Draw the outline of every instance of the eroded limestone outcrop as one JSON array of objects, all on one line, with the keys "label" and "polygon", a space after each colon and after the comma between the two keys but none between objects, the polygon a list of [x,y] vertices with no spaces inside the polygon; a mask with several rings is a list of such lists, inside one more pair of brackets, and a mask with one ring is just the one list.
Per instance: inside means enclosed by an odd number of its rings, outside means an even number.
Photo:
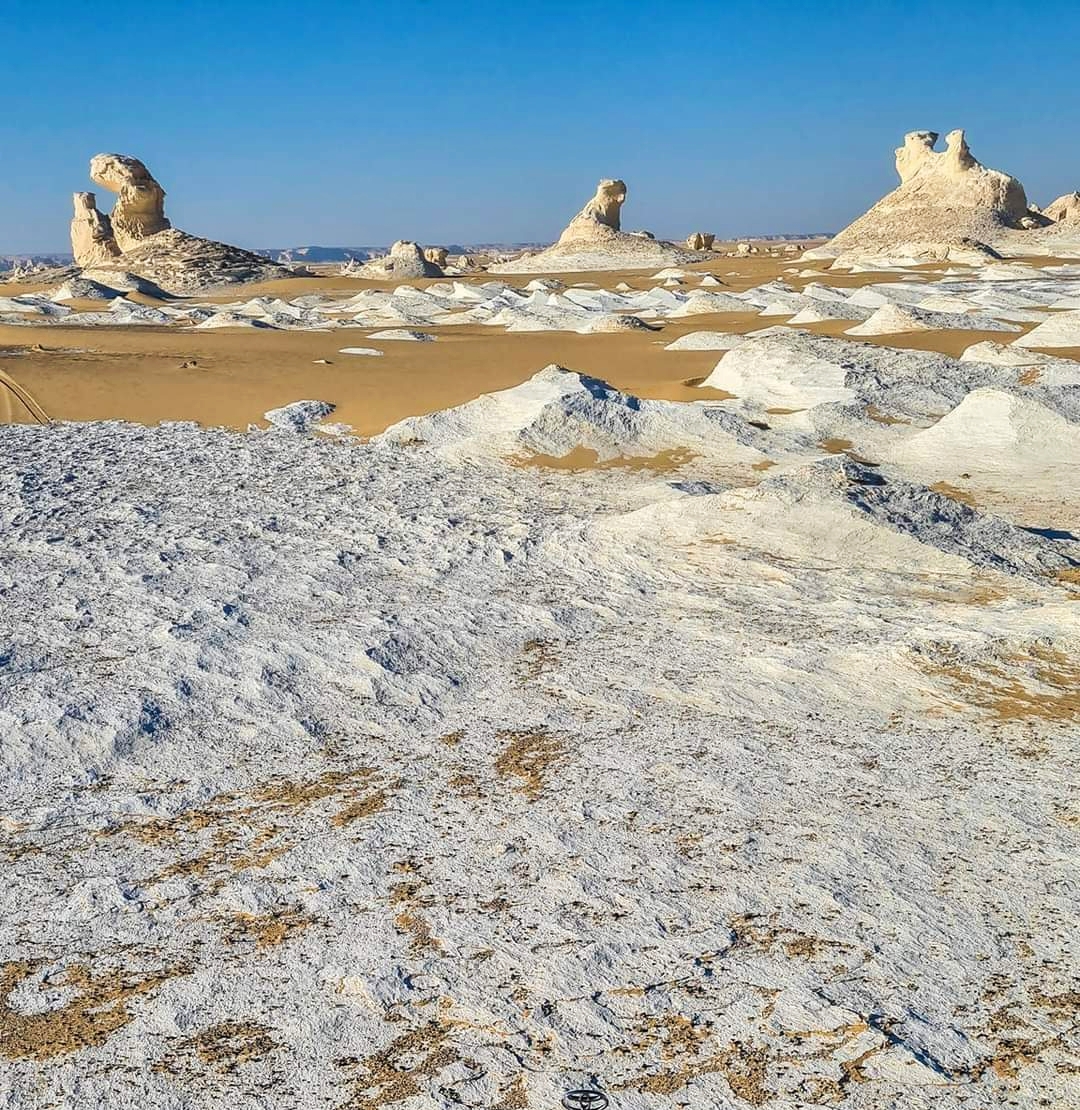
[{"label": "eroded limestone outcrop", "polygon": [[373,259],[357,269],[355,276],[372,279],[440,277],[444,276],[441,266],[425,257],[425,253],[414,241],[400,240],[392,245],[387,255]]},{"label": "eroded limestone outcrop", "polygon": [[946,258],[953,252],[991,253],[993,243],[1009,231],[1046,225],[1046,219],[1029,206],[1023,186],[1014,176],[983,166],[971,153],[962,130],[954,130],[946,136],[946,150],[935,150],[939,135],[932,131],[908,132],[902,146],[895,151],[895,165],[901,184],[816,252],[812,257],[861,256],[903,256]]},{"label": "eroded limestone outcrop", "polygon": [[540,252],[524,254],[518,258],[489,267],[492,273],[558,273],[659,267],[704,260],[706,254],[657,239],[648,232],[625,232],[621,226],[621,211],[627,195],[627,185],[620,179],[602,179],[593,196],[567,226],[552,246]]},{"label": "eroded limestone outcrop", "polygon": [[696,251],[707,251],[712,249],[715,241],[715,235],[711,233],[701,232],[694,232],[686,239],[686,245],[688,249]]},{"label": "eroded limestone outcrop", "polygon": [[172,226],[164,213],[164,190],[141,161],[130,156],[118,154],[97,154],[90,161],[90,177],[95,183],[117,195],[110,218],[115,239],[122,252],[137,246],[149,237]]},{"label": "eroded limestone outcrop", "polygon": [[128,274],[146,280],[167,293],[183,295],[231,284],[279,279],[305,272],[285,267],[261,255],[234,246],[195,236],[173,228],[164,211],[165,192],[141,160],[125,154],[97,154],[90,161],[90,177],[99,185],[117,194],[110,216],[97,210],[95,193],[74,193],[75,216],[71,226],[72,245],[77,265],[101,272],[107,282],[111,272]]},{"label": "eroded limestone outcrop", "polygon": [[599,182],[595,194],[570,222],[559,237],[558,244],[598,242],[612,241],[621,230],[621,208],[626,199],[627,187],[623,181],[616,179],[604,179]]},{"label": "eroded limestone outcrop", "polygon": [[74,215],[71,225],[71,244],[76,265],[86,268],[109,263],[120,255],[121,251],[116,241],[109,217],[97,209],[95,193],[90,192],[77,192],[73,194]]},{"label": "eroded limestone outcrop", "polygon": [[1071,192],[1058,198],[1045,207],[1042,211],[1045,216],[1056,223],[1080,223],[1080,192]]}]

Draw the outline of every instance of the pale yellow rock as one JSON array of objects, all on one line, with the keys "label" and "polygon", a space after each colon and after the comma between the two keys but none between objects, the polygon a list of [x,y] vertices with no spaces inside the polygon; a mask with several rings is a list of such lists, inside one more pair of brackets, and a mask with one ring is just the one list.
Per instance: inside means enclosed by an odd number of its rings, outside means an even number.
[{"label": "pale yellow rock", "polygon": [[931,131],[916,131],[905,134],[904,145],[895,151],[895,166],[902,183],[908,181],[934,154],[934,147],[939,137],[938,133]]},{"label": "pale yellow rock", "polygon": [[97,210],[95,193],[89,192],[77,192],[73,194],[74,216],[71,225],[71,241],[75,264],[84,268],[110,262],[121,254],[115,239],[109,217]]},{"label": "pale yellow rock", "polygon": [[686,245],[688,249],[696,251],[703,251],[712,249],[715,239],[715,235],[711,233],[699,232],[695,232],[688,237],[686,241]]},{"label": "pale yellow rock", "polygon": [[1045,216],[1057,223],[1072,222],[1080,222],[1080,192],[1072,192],[1058,198],[1042,210]]},{"label": "pale yellow rock", "polygon": [[130,156],[118,154],[97,154],[90,161],[90,177],[96,183],[118,195],[110,217],[114,236],[121,251],[127,251],[139,245],[149,237],[169,228],[171,224],[164,214],[164,190],[141,161]]},{"label": "pale yellow rock", "polygon": [[570,243],[583,243],[610,240],[620,231],[620,218],[621,208],[626,199],[627,187],[623,181],[616,179],[605,179],[600,181],[594,195],[568,225],[559,238],[558,245]]},{"label": "pale yellow rock", "polygon": [[73,250],[80,265],[102,269],[105,283],[109,281],[108,271],[140,277],[168,293],[186,295],[222,286],[283,278],[307,271],[287,268],[261,255],[233,246],[194,236],[172,227],[164,212],[164,190],[139,159],[119,154],[98,154],[90,161],[90,178],[117,194],[111,217],[97,211],[93,193],[75,193],[76,217],[72,225]]},{"label": "pale yellow rock", "polygon": [[445,247],[426,247],[423,252],[425,260],[442,268],[447,265],[448,253]]},{"label": "pale yellow rock", "polygon": [[658,240],[648,231],[624,232],[621,227],[621,210],[627,194],[627,185],[619,179],[604,179],[598,184],[595,194],[569,223],[552,246],[540,252],[527,252],[516,258],[498,262],[488,267],[490,273],[553,273],[660,267],[704,260],[703,253],[688,250],[685,246]]}]

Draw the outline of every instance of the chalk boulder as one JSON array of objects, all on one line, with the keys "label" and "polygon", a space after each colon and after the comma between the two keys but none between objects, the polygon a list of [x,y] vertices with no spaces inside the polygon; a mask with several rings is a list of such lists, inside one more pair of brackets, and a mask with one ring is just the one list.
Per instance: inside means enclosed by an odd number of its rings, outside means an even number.
[{"label": "chalk boulder", "polygon": [[423,252],[425,260],[441,268],[445,268],[448,261],[448,253],[445,247],[426,247]]},{"label": "chalk boulder", "polygon": [[77,192],[73,194],[74,216],[71,225],[71,241],[75,264],[81,267],[89,267],[110,262],[121,254],[112,229],[110,218],[97,209],[95,193],[90,192]]},{"label": "chalk boulder", "polygon": [[715,239],[715,235],[711,233],[699,232],[695,232],[688,237],[686,241],[687,248],[694,251],[707,251],[712,249]]},{"label": "chalk boulder", "polygon": [[356,276],[372,279],[439,277],[444,276],[442,267],[425,257],[425,252],[413,241],[399,240],[392,245],[388,254],[365,263],[357,272]]}]

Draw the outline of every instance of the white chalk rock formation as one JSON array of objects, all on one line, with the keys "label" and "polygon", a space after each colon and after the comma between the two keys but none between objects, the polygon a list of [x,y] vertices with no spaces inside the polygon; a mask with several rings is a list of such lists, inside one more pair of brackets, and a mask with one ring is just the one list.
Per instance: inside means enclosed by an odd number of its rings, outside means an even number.
[{"label": "white chalk rock formation", "polygon": [[445,247],[428,247],[423,250],[424,257],[427,261],[443,268],[447,267],[448,253]]},{"label": "white chalk rock formation", "polygon": [[358,269],[355,276],[372,279],[396,279],[434,277],[444,276],[441,265],[429,260],[419,246],[413,241],[399,240],[392,245],[387,255],[369,261]]},{"label": "white chalk rock formation", "polygon": [[1058,198],[1042,210],[1044,215],[1049,219],[1057,223],[1072,222],[1080,223],[1080,192],[1072,192]]},{"label": "white chalk rock formation", "polygon": [[723,355],[710,375],[701,382],[701,386],[722,390],[762,408],[776,408],[793,411],[833,402],[850,403],[855,397],[854,389],[847,383],[847,369],[840,361],[815,355],[809,349],[792,358],[794,340],[790,333],[746,338]]},{"label": "white chalk rock formation", "polygon": [[333,403],[320,400],[300,400],[291,404],[265,412],[264,417],[273,429],[296,434],[302,434],[312,431],[317,425],[334,411],[336,407]]},{"label": "white chalk rock formation", "polygon": [[97,184],[118,195],[110,218],[115,239],[120,249],[124,252],[142,243],[147,238],[171,227],[164,213],[165,191],[141,161],[131,156],[110,153],[94,155],[90,163],[90,177]]},{"label": "white chalk rock formation", "polygon": [[945,151],[934,150],[939,135],[929,130],[908,133],[902,146],[895,151],[895,164],[902,183],[821,248],[808,253],[805,257],[830,258],[842,255],[859,257],[908,256],[919,258],[950,258],[950,250],[992,245],[1005,231],[1047,222],[1031,212],[1022,183],[1010,175],[982,166],[971,153],[961,129],[947,135]]},{"label": "white chalk rock formation", "polygon": [[627,187],[623,181],[616,179],[605,179],[600,181],[594,195],[568,225],[559,238],[558,244],[599,241],[610,241],[621,229],[621,208],[626,199]]},{"label": "white chalk rock formation", "polygon": [[561,458],[579,447],[595,451],[601,460],[623,457],[647,457],[663,451],[682,448],[700,455],[717,456],[748,469],[765,458],[752,444],[758,431],[740,417],[717,407],[641,399],[617,390],[603,381],[551,364],[518,386],[481,396],[462,405],[428,415],[404,419],[374,438],[375,443],[422,444],[451,458],[494,457],[527,458],[535,453]]},{"label": "white chalk rock formation", "polygon": [[75,264],[83,268],[110,262],[120,255],[121,251],[115,238],[109,217],[97,210],[95,193],[90,192],[77,192],[73,194],[74,215],[71,225],[71,241]]},{"label": "white chalk rock formation", "polygon": [[1008,498],[1019,496],[1037,502],[1067,503],[1075,508],[1080,500],[1075,481],[1076,460],[1080,459],[1080,427],[1032,399],[990,388],[979,388],[969,393],[962,402],[929,428],[897,443],[885,452],[885,460],[901,466],[906,474],[927,483],[943,480],[974,494],[978,503],[995,509],[1006,507]]},{"label": "white chalk rock formation", "polygon": [[554,245],[538,253],[527,253],[518,258],[489,267],[492,273],[559,273],[654,267],[704,260],[704,253],[655,239],[649,232],[626,232],[621,229],[621,210],[627,194],[626,183],[617,179],[604,179],[598,184],[595,194],[566,227]]},{"label": "white chalk rock formation", "polygon": [[707,331],[701,331],[687,334],[665,346],[663,350],[674,351],[730,350],[745,341],[744,335]]},{"label": "white chalk rock formation", "polygon": [[75,193],[76,217],[72,225],[72,241],[77,264],[101,272],[107,285],[113,270],[152,282],[162,292],[181,295],[205,291],[222,285],[279,279],[307,271],[292,270],[248,250],[187,234],[172,227],[164,212],[165,191],[140,160],[123,154],[97,154],[90,161],[90,176],[95,182],[118,195],[112,212],[108,217],[97,211],[93,193]]},{"label": "white chalk rock formation", "polygon": [[695,232],[688,237],[686,241],[687,248],[694,251],[707,251],[712,249],[715,239],[715,235],[711,233],[701,232]]}]

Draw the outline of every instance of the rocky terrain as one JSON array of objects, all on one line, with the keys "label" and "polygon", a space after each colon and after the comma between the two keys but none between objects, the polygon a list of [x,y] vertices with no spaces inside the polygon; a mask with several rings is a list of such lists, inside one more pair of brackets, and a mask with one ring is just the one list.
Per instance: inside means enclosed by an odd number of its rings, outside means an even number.
[{"label": "rocky terrain", "polygon": [[[589,1109],[1065,1110],[1080,1105],[1076,741],[1080,726],[1080,262],[1069,262],[1075,197],[1034,210],[1017,179],[979,165],[955,132],[943,154],[919,131],[896,153],[901,186],[835,239],[820,259],[722,255],[704,231],[678,246],[621,230],[625,184],[606,180],[552,248],[471,273],[475,261],[407,241],[337,277],[296,282],[281,265],[171,228],[161,187],[137,159],[95,157],[91,176],[118,195],[111,215],[76,193],[72,240],[78,262],[0,295],[0,857],[0,1108],[187,1110],[551,1110],[584,1088]],[[159,414],[152,423],[54,418],[82,381],[99,402],[123,358],[133,394],[168,385],[165,407],[207,390],[293,388],[227,428]],[[545,356],[498,388],[461,386],[472,364],[520,353],[569,349],[608,373]],[[629,361],[670,366],[654,394],[624,385]],[[359,429],[389,389],[405,398],[396,415]],[[328,381],[361,398],[349,411]],[[24,385],[33,365],[51,394]],[[273,284],[211,293],[262,276]]]},{"label": "rocky terrain", "polygon": [[[698,313],[711,329],[655,340],[673,361],[716,351],[698,402],[645,400],[570,369],[549,365],[516,387],[403,421],[360,443],[318,397],[267,412],[267,428],[238,433],[183,424],[63,423],[2,426],[0,681],[5,933],[0,970],[0,1106],[549,1108],[575,1087],[602,1091],[617,1110],[704,1107],[992,1108],[1072,1105],[1079,1100],[1073,871],[1077,793],[1080,380],[1071,320],[1080,306],[1080,267],[994,262],[932,273],[907,268],[845,286],[846,269],[732,290],[713,274],[665,269],[643,290],[481,279],[222,303],[196,299],[153,307],[84,280],[0,303],[3,315],[84,337],[101,325],[364,332],[367,353],[489,324],[491,332],[659,327]],[[898,322],[924,336],[971,334],[961,358],[863,340]],[[717,325],[759,316],[738,335]]]}]

